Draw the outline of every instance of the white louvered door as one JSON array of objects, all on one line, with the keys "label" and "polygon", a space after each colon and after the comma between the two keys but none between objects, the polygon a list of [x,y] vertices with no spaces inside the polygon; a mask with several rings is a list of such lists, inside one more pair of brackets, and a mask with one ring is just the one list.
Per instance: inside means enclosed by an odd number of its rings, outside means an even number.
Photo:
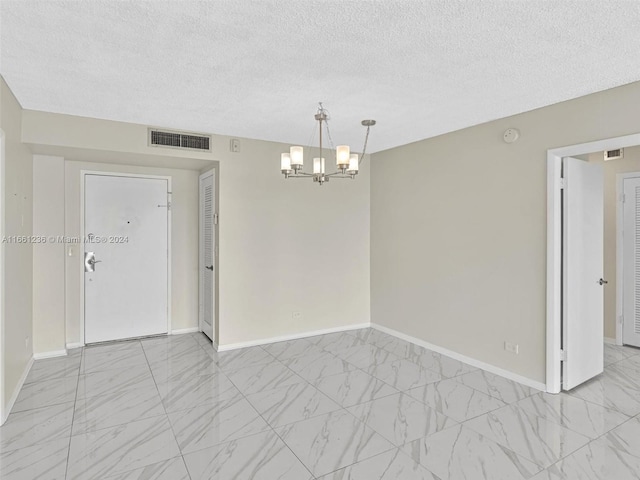
[{"label": "white louvered door", "polygon": [[215,343],[215,292],[216,264],[215,259],[216,255],[215,240],[216,217],[215,198],[215,170],[200,176],[200,263],[199,267],[200,273],[200,329]]},{"label": "white louvered door", "polygon": [[624,182],[623,231],[623,314],[624,318],[623,331],[623,343],[629,345],[640,347],[640,178],[626,178]]}]

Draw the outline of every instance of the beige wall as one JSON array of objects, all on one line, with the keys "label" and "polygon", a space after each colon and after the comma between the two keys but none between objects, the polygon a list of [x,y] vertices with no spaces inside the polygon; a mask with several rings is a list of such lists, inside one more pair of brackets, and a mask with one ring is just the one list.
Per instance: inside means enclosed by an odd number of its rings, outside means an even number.
[{"label": "beige wall", "polygon": [[60,352],[65,350],[65,287],[64,280],[65,258],[65,247],[63,243],[49,240],[51,236],[56,237],[64,235],[65,198],[64,181],[64,159],[61,157],[34,155],[33,184],[34,195],[33,214],[33,236],[47,238],[46,242],[37,242],[33,244],[33,349],[36,354],[48,352]]},{"label": "beige wall", "polygon": [[[32,249],[30,244],[4,244],[4,286],[3,299],[4,331],[2,336],[3,348],[2,365],[4,369],[4,396],[3,401],[5,405],[14,394],[32,354]],[[5,161],[4,196],[3,200],[5,216],[3,234],[7,236],[29,236],[32,232],[32,157],[29,148],[21,142],[21,108],[2,77],[0,77],[0,127],[5,133]]]},{"label": "beige wall", "polygon": [[[545,382],[546,265],[546,149],[640,132],[640,82],[381,152],[372,155],[371,202],[371,275],[372,321],[507,370],[538,382]],[[515,144],[505,144],[501,135],[510,126],[520,129],[521,137]],[[520,353],[515,355],[504,350],[504,341],[520,344]]]},{"label": "beige wall", "polygon": [[[172,219],[171,236],[172,248],[171,271],[171,329],[176,330],[197,327],[198,315],[198,267],[197,263],[198,239],[198,171],[116,165],[87,162],[65,161],[65,235],[71,237],[81,237],[81,171],[115,172],[167,176],[171,176],[172,186]],[[72,246],[73,256],[66,255],[65,285],[66,289],[66,343],[71,344],[82,342],[81,333],[80,289],[84,276],[82,268],[83,264],[83,249]]]},{"label": "beige wall", "polygon": [[616,335],[616,247],[617,225],[617,175],[623,173],[640,172],[640,147],[625,148],[624,158],[605,162],[602,151],[589,155],[589,162],[598,163],[603,165],[605,183],[604,188],[604,275],[608,282],[604,292],[605,300],[605,306],[604,331],[605,337],[615,339]]},{"label": "beige wall", "polygon": [[[370,322],[369,208],[369,170],[368,159],[356,181],[334,180],[322,187],[309,181],[293,180],[285,181],[279,171],[280,153],[288,149],[289,145],[240,138],[241,153],[230,153],[229,137],[213,135],[211,153],[194,153],[146,146],[147,126],[25,110],[23,137],[36,153],[63,156],[66,161],[66,235],[77,235],[79,231],[79,170],[91,168],[101,170],[164,172],[171,171],[159,167],[175,166],[192,169],[193,179],[174,182],[174,202],[179,191],[190,195],[181,208],[189,211],[189,220],[179,223],[175,209],[173,218],[174,252],[178,241],[191,245],[181,259],[174,256],[173,286],[181,289],[172,296],[174,329],[197,325],[198,262],[197,225],[198,173],[212,166],[218,167],[219,254],[218,263],[218,343],[223,346]],[[66,257],[66,334],[68,343],[80,342],[79,297],[81,276],[77,258]],[[302,312],[302,319],[293,321],[293,311]],[[313,152],[306,152],[306,163],[312,158]]]},{"label": "beige wall", "polygon": [[[239,156],[226,155],[220,162],[219,293],[220,346],[370,322],[369,213],[369,160],[365,161],[356,181],[335,179],[321,187],[309,180],[284,180],[279,170],[278,158],[290,146],[275,143],[243,140]],[[294,311],[302,312],[302,319],[294,322],[292,315]],[[306,168],[314,153],[305,151]]]}]

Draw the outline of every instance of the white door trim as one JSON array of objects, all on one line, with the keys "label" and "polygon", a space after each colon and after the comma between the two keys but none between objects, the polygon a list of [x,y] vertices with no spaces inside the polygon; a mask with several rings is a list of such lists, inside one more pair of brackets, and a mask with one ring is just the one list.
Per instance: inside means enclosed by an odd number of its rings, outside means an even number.
[{"label": "white door trim", "polygon": [[[0,425],[4,424],[8,416],[5,403],[5,377],[4,344],[5,340],[4,303],[5,255],[4,243],[0,241]],[[5,204],[4,200],[5,184],[5,141],[6,139],[4,131],[0,128],[0,237],[5,236]]]},{"label": "white door trim", "polygon": [[[214,211],[218,213],[218,207],[216,199],[218,194],[217,185],[217,169],[214,167],[199,175],[198,188],[199,195],[198,202],[198,223],[199,227],[198,232],[198,267],[199,295],[198,330],[202,332],[202,326],[204,314],[204,304],[202,300],[204,297],[204,286],[202,283],[204,262],[203,264],[204,253],[202,217],[203,213],[202,209],[203,205],[201,195],[201,184],[203,179],[213,175],[214,179],[213,185],[215,194],[213,199],[215,207]],[[218,256],[214,254],[214,298],[215,306],[214,311],[213,334],[213,341],[216,345],[218,341],[216,333],[217,321],[218,323],[217,314],[218,308],[217,304],[218,280]],[[214,235],[215,247],[218,248],[217,239],[215,237],[216,225],[214,225]]]},{"label": "white door trim", "polygon": [[624,308],[623,301],[624,267],[623,234],[624,228],[624,205],[622,201],[622,197],[624,190],[624,180],[631,178],[640,178],[640,172],[631,172],[627,173],[619,173],[616,177],[616,332],[615,345],[622,345],[623,339],[623,324],[621,320]]},{"label": "white door trim", "polygon": [[547,301],[546,324],[546,387],[548,393],[559,393],[561,389],[561,330],[562,326],[561,277],[562,253],[561,175],[562,157],[575,156],[601,151],[640,145],[640,133],[556,148],[547,150],[547,288],[546,297]]},{"label": "white door trim", "polygon": [[[170,200],[172,189],[172,176],[167,176],[107,171],[80,170],[81,182],[80,189],[81,193],[80,216],[80,237],[84,239],[85,233],[85,176],[90,175],[125,177],[155,179],[166,180]],[[172,291],[171,287],[172,257],[172,209],[169,207],[167,221],[167,248],[168,252],[167,279],[167,331],[170,335],[172,322],[171,315],[171,303]],[[82,346],[85,346],[85,299],[84,276],[84,245],[81,245],[81,250],[78,251],[78,267],[81,274],[80,291],[80,337]]]}]

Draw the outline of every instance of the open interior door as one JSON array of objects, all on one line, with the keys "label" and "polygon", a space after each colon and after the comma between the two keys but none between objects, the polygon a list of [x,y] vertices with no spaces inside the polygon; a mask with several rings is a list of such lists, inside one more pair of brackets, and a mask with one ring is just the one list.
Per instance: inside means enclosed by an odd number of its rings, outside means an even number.
[{"label": "open interior door", "polygon": [[604,292],[605,281],[603,277],[604,265],[603,182],[603,171],[601,165],[593,164],[574,158],[563,158],[564,191],[563,196],[563,328],[562,343],[565,356],[562,370],[564,390],[569,390],[603,372],[604,360],[603,344]]}]

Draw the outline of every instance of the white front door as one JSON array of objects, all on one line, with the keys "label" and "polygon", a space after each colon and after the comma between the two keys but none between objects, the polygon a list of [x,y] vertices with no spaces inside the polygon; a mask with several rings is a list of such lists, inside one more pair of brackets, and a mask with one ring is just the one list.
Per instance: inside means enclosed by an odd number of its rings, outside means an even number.
[{"label": "white front door", "polygon": [[168,333],[168,181],[164,179],[85,174],[85,207],[84,218],[85,258],[84,291],[85,343],[99,342]]},{"label": "white front door", "polygon": [[604,311],[603,276],[604,264],[603,173],[601,165],[593,164],[574,158],[563,158],[563,175],[565,182],[563,197],[563,338],[562,343],[566,358],[563,364],[563,389],[568,390],[602,373],[604,364],[604,335],[603,331]]},{"label": "white front door", "polygon": [[199,320],[200,330],[205,333],[213,342],[215,334],[214,330],[215,320],[215,277],[216,259],[215,237],[216,219],[215,196],[215,171],[211,171],[200,176],[200,250],[199,270],[200,274],[200,307]]},{"label": "white front door", "polygon": [[623,203],[623,331],[623,344],[631,345],[640,347],[640,178],[626,178],[623,182],[624,205]]}]

